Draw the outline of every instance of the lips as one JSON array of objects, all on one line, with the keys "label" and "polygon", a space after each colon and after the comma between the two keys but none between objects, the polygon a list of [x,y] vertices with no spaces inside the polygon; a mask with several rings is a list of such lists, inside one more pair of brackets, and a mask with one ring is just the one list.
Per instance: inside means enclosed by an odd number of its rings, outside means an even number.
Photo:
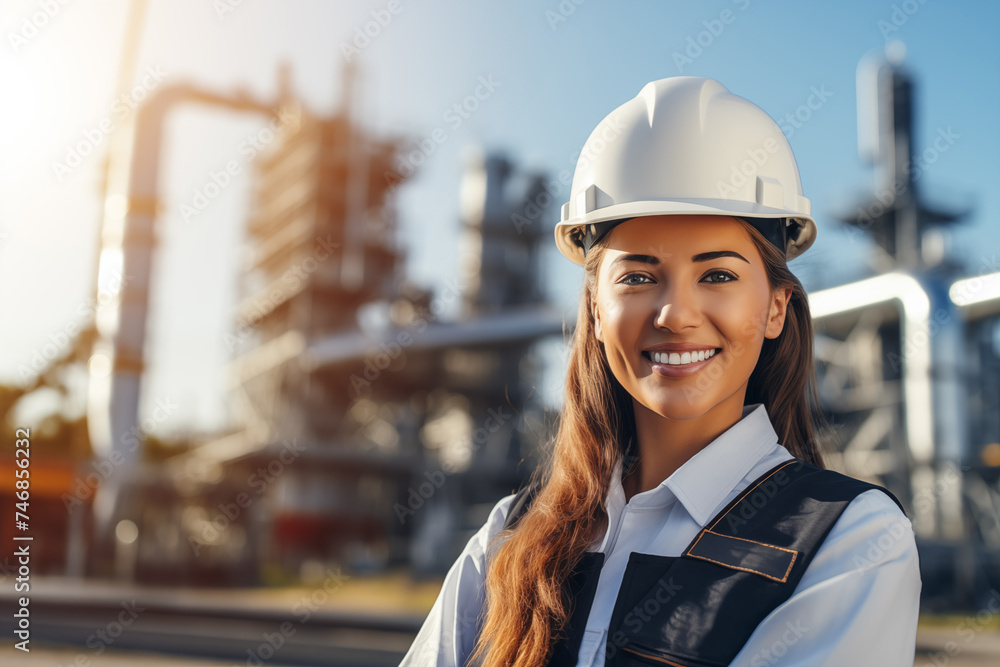
[{"label": "lips", "polygon": [[721,349],[716,346],[707,344],[691,343],[665,343],[652,346],[645,351],[650,352],[675,352],[682,353],[686,351],[691,352],[703,350]]},{"label": "lips", "polygon": [[709,348],[703,347],[687,350],[680,350],[675,347],[664,349],[662,348],[642,351],[642,354],[648,361],[659,364],[668,364],[672,366],[692,364],[710,359],[720,352],[722,348]]},{"label": "lips", "polygon": [[[721,356],[722,348],[702,348],[697,351],[693,352],[659,352],[655,349],[651,350],[643,350],[642,357],[648,362],[653,373],[665,378],[685,378],[700,373],[702,369],[714,362],[716,357]],[[669,363],[669,356],[665,364],[662,355],[678,355],[673,360],[679,362],[686,360],[688,363]],[[705,355],[703,359],[697,360],[700,355]]]}]

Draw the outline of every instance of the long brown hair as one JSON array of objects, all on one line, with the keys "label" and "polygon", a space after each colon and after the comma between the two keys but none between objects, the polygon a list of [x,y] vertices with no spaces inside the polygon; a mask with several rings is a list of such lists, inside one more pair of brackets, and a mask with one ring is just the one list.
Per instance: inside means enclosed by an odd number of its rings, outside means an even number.
[{"label": "long brown hair", "polygon": [[[539,489],[530,507],[514,527],[501,531],[490,545],[486,581],[485,620],[469,663],[490,667],[533,667],[544,664],[563,630],[572,605],[563,588],[565,579],[606,525],[605,500],[613,472],[620,459],[626,469],[635,452],[635,429],[632,399],[611,372],[603,347],[595,335],[591,301],[596,288],[597,272],[609,238],[607,234],[586,254],[584,282],[572,344],[563,405],[558,428],[551,444],[551,455],[536,468],[529,482]],[[809,400],[818,406],[813,365],[813,330],[804,288],[787,267],[783,254],[749,224],[740,220],[761,254],[772,290],[787,286],[793,288],[783,329],[777,338],[764,340],[760,357],[748,383],[744,404],[763,403],[782,443],[794,456],[823,467],[822,457],[814,437],[815,428]]]}]

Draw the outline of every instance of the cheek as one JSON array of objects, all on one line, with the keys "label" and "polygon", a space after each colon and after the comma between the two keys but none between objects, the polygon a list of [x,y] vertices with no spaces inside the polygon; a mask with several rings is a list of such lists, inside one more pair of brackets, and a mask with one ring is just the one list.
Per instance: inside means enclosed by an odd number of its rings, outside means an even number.
[{"label": "cheek", "polygon": [[768,307],[759,294],[746,293],[738,295],[733,294],[712,304],[706,311],[713,323],[734,346],[759,346],[763,341],[767,323]]},{"label": "cheek", "polygon": [[637,313],[635,311],[634,304],[627,304],[618,299],[607,299],[599,303],[601,327],[605,343],[621,342],[634,336],[638,323]]},{"label": "cheek", "polygon": [[747,351],[756,354],[760,349],[765,339],[768,312],[767,305],[761,307],[759,301],[748,298],[740,309],[734,309],[733,314],[738,313],[738,316],[733,318],[731,331],[737,332],[734,336],[735,342]]},{"label": "cheek", "polygon": [[601,305],[602,321],[606,329],[613,329],[620,325],[622,310],[620,304],[614,301],[606,301]]}]

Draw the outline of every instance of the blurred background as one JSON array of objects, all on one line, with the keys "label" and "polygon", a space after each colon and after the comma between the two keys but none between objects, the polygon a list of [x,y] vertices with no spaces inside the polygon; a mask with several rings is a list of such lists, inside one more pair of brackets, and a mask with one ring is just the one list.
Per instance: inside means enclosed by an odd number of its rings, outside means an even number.
[{"label": "blurred background", "polygon": [[[790,140],[820,230],[814,247],[790,265],[811,294],[829,466],[887,486],[904,502],[918,536],[923,585],[917,664],[994,664],[1000,653],[1000,254],[1000,40],[1000,6],[992,2],[608,2],[573,0],[531,2],[168,0],[4,1],[0,2],[0,410],[4,414],[0,461],[0,599],[4,600],[2,664],[398,664],[434,600],[445,572],[496,502],[527,478],[556,422],[582,270],[559,256],[551,235],[585,139],[602,118],[652,80],[677,75],[709,76],[766,109]],[[17,650],[16,618],[29,585],[31,654]],[[30,548],[28,576],[14,552]]]}]

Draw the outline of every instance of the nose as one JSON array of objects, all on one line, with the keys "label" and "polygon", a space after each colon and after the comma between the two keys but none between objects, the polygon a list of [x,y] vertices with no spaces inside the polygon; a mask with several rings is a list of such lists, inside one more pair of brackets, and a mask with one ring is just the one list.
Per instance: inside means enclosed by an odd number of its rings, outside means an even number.
[{"label": "nose", "polygon": [[659,329],[664,329],[676,333],[687,328],[695,328],[701,325],[703,321],[703,317],[697,296],[689,286],[675,284],[667,289],[663,301],[654,317],[654,326]]}]

